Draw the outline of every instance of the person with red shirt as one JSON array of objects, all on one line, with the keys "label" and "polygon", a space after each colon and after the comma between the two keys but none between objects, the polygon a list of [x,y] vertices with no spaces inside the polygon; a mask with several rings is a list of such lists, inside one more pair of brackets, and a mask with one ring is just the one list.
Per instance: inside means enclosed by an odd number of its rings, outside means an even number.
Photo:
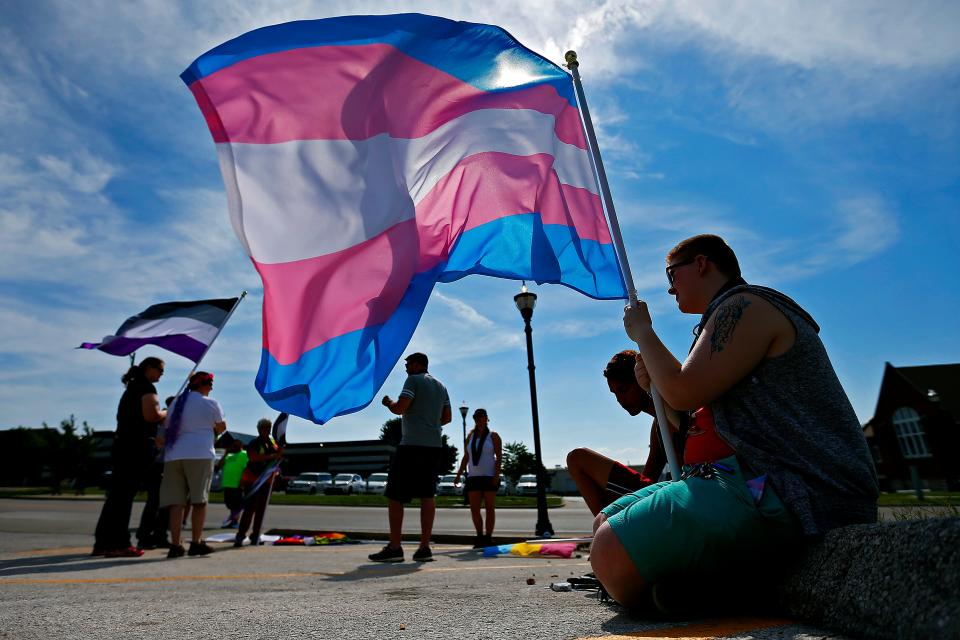
[{"label": "person with red shirt", "polygon": [[[658,426],[655,419],[650,429],[649,452],[642,473],[588,448],[576,448],[567,455],[567,468],[587,506],[595,516],[604,508],[621,496],[636,491],[657,481],[660,477],[666,463],[665,453],[661,445]],[[654,408],[650,396],[638,383],[634,374],[637,352],[633,350],[623,350],[612,357],[603,371],[610,391],[624,410],[633,417],[642,412],[654,416]],[[682,450],[683,438],[678,432],[673,439],[675,449]]]}]

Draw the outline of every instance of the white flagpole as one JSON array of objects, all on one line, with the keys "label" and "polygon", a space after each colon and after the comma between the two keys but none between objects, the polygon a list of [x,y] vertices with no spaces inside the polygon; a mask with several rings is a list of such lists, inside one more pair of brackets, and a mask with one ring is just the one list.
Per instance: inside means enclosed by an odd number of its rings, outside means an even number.
[{"label": "white flagpole", "polygon": [[228,313],[224,320],[218,328],[209,344],[208,344],[182,384],[175,397],[176,398],[182,394],[190,379],[197,370],[200,364],[212,345],[220,334],[240,303],[247,296],[247,291],[244,290]]},{"label": "white flagpole", "polygon": [[[589,112],[578,69],[579,65],[575,51],[568,51],[565,55],[566,65],[571,71],[590,151],[591,160],[599,181],[604,204],[608,215],[612,237],[624,280],[627,287],[630,306],[635,308],[639,304],[634,282],[625,250],[616,213]],[[650,393],[654,406],[663,448],[667,458],[672,480],[680,480],[680,468],[660,395],[651,380]]]}]

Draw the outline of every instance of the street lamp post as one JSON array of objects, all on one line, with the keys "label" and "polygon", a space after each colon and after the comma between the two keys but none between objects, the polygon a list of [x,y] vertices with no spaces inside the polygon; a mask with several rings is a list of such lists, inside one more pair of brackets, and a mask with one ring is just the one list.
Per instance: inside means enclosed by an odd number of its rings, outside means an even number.
[{"label": "street lamp post", "polygon": [[466,442],[466,419],[469,409],[464,403],[459,407],[459,411],[462,417],[463,433],[463,437],[462,442]]},{"label": "street lamp post", "polygon": [[535,532],[537,537],[552,537],[554,533],[547,511],[544,468],[542,463],[535,375],[535,368],[533,354],[531,320],[537,297],[534,293],[528,292],[525,283],[521,289],[521,293],[514,296],[514,301],[525,323],[525,330],[532,414],[537,482],[537,508],[538,514]]},{"label": "street lamp post", "polygon": [[[462,418],[463,436],[462,442],[464,443],[463,446],[466,447],[466,419],[469,409],[463,402],[459,408],[459,411]],[[469,504],[468,495],[467,491],[464,489],[463,496],[465,505]],[[468,474],[469,472],[469,466],[468,469]],[[466,454],[466,451],[463,453]]]}]

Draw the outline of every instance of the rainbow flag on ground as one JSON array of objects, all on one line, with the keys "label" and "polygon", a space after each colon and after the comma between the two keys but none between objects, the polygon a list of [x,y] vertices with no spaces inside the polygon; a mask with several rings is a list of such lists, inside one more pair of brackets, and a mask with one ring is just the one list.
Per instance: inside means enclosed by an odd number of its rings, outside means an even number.
[{"label": "rainbow flag on ground", "polygon": [[563,284],[598,300],[627,297],[604,216],[570,76],[563,69],[525,48],[502,28],[414,14],[346,17],[281,24],[248,32],[201,55],[181,76],[193,93],[216,143],[233,227],[264,283],[263,350],[256,386],[269,406],[318,422],[361,409],[372,400],[408,344],[435,284],[477,274]]},{"label": "rainbow flag on ground", "polygon": [[522,542],[510,544],[489,546],[483,549],[483,557],[494,557],[500,555],[510,555],[523,557],[546,556],[570,558],[577,548],[577,543],[573,542],[541,543],[532,543]]}]

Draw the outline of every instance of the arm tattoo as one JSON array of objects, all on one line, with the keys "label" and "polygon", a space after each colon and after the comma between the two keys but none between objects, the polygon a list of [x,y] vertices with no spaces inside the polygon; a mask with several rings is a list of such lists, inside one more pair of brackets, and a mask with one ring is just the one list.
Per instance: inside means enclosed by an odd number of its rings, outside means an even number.
[{"label": "arm tattoo", "polygon": [[744,311],[751,303],[742,296],[738,296],[718,309],[715,321],[714,329],[710,337],[711,348],[710,355],[721,352],[730,341],[738,321],[742,318]]}]

